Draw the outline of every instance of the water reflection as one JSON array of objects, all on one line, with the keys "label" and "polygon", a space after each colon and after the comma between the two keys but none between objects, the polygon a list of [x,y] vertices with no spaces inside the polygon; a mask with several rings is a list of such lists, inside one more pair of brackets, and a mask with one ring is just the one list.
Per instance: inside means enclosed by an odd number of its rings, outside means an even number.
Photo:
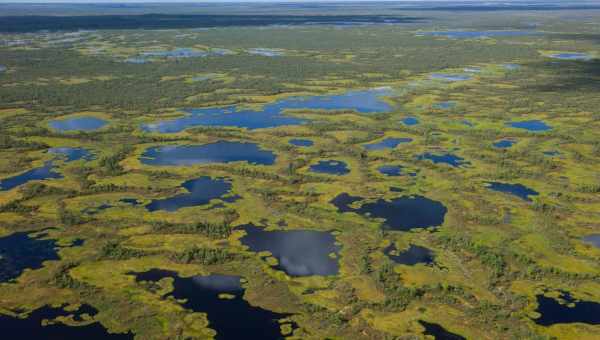
[{"label": "water reflection", "polygon": [[195,109],[187,110],[188,115],[181,118],[143,125],[142,129],[147,132],[174,133],[196,126],[211,126],[234,127],[252,129],[269,128],[288,125],[297,125],[305,123],[304,119],[284,115],[285,110],[311,109],[316,110],[354,110],[360,113],[369,113],[388,112],[392,107],[380,98],[392,93],[388,88],[381,88],[367,90],[351,91],[338,95],[299,97],[292,97],[276,101],[276,102],[264,105],[262,109],[257,110],[244,108],[240,106],[235,106]]},{"label": "water reflection", "polygon": [[319,275],[324,276],[337,274],[339,270],[338,262],[336,258],[331,257],[331,254],[339,254],[340,248],[336,243],[335,238],[331,233],[327,232],[308,230],[284,230],[266,231],[252,225],[246,225],[241,228],[247,233],[240,240],[244,245],[248,246],[251,251],[255,252],[268,251],[278,260],[278,264],[275,268],[282,271],[291,276],[302,276]]},{"label": "water reflection", "polygon": [[251,143],[224,141],[215,142],[215,143],[200,145],[186,145],[164,146],[151,147],[142,154],[141,161],[145,165],[180,166],[199,164],[225,163],[241,161],[245,161],[251,164],[270,165],[274,164],[276,157],[273,152],[261,149],[257,144]]},{"label": "water reflection", "polygon": [[[168,295],[180,302],[184,308],[197,312],[206,313],[209,323],[209,327],[217,332],[216,339],[282,339],[280,323],[286,323],[282,319],[289,317],[289,314],[277,313],[250,305],[243,297],[245,289],[241,285],[241,276],[217,275],[181,277],[174,271],[154,269],[147,272],[134,273],[137,282],[155,282],[168,278],[173,280],[173,290]],[[228,294],[229,298],[222,298],[220,294]]]}]

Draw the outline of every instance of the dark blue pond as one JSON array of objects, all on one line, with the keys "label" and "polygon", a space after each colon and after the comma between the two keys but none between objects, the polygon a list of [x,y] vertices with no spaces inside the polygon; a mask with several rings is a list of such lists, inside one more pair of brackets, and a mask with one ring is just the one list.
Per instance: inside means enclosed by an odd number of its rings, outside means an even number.
[{"label": "dark blue pond", "polygon": [[141,203],[138,199],[134,198],[123,198],[119,200],[119,202],[131,205],[133,206],[137,206],[141,204]]},{"label": "dark blue pond", "polygon": [[529,121],[524,121],[507,123],[507,125],[514,128],[523,129],[534,132],[545,131],[551,130],[552,128],[544,122],[539,120],[527,120]]},{"label": "dark blue pond", "polygon": [[332,258],[330,254],[339,254],[340,248],[337,244],[334,236],[328,232],[308,230],[285,230],[267,231],[252,225],[246,225],[241,228],[247,233],[240,240],[244,245],[248,246],[251,251],[256,252],[268,251],[278,260],[278,264],[275,269],[284,271],[287,274],[294,277],[318,275],[323,276],[335,275],[338,274],[339,268],[337,258]]},{"label": "dark blue pond", "polygon": [[576,323],[583,323],[595,325],[600,324],[600,303],[588,301],[580,301],[575,299],[567,292],[561,292],[560,301],[554,298],[548,297],[541,295],[536,296],[538,307],[536,311],[542,316],[534,320],[536,324],[544,326],[550,326],[555,324]]},{"label": "dark blue pond", "polygon": [[2,73],[6,71],[7,69],[7,67],[3,65],[0,65],[0,73]]},{"label": "dark blue pond", "polygon": [[59,260],[56,244],[55,240],[47,239],[42,239],[23,232],[19,232],[4,237],[0,237],[0,282],[5,282],[15,279],[20,276],[25,269],[38,269],[42,267],[44,261],[53,260]]},{"label": "dark blue pond", "polygon": [[224,163],[243,161],[253,164],[270,165],[274,164],[276,157],[273,152],[261,149],[258,144],[252,143],[220,141],[215,143],[200,145],[160,146],[148,148],[142,155],[141,160],[143,164],[150,165],[162,165],[181,166],[197,164]]},{"label": "dark blue pond", "polygon": [[[172,297],[181,303],[183,307],[194,312],[206,313],[210,328],[217,332],[216,339],[220,340],[227,339],[282,339],[279,320],[289,317],[291,315],[276,313],[250,305],[243,297],[245,290],[242,286],[240,276],[218,275],[180,277],[176,272],[167,270],[154,269],[147,272],[139,273],[134,273],[137,282],[157,282],[166,278],[173,278],[173,291],[165,296]],[[219,294],[228,294],[233,298],[220,298]]]},{"label": "dark blue pond", "polygon": [[474,126],[473,123],[469,122],[471,121],[466,120],[462,120],[461,123],[467,126],[472,127]]},{"label": "dark blue pond", "polygon": [[466,340],[466,338],[454,333],[449,332],[440,325],[439,324],[431,323],[419,320],[419,322],[425,329],[424,335],[432,336],[436,340]]},{"label": "dark blue pond", "polygon": [[513,140],[501,140],[497,142],[492,145],[496,148],[510,148],[517,142]]},{"label": "dark blue pond", "polygon": [[419,124],[419,120],[417,118],[413,117],[407,117],[402,120],[402,123],[408,126],[411,126]]},{"label": "dark blue pond", "polygon": [[377,143],[363,145],[366,150],[373,151],[396,148],[399,145],[404,143],[408,143],[412,142],[412,138],[387,138]]},{"label": "dark blue pond", "polygon": [[600,248],[600,234],[593,234],[583,237],[583,242],[593,245],[595,247]]},{"label": "dark blue pond", "polygon": [[285,110],[304,109],[327,110],[354,110],[360,113],[369,113],[388,112],[392,107],[380,98],[392,93],[389,89],[376,89],[357,91],[351,91],[344,94],[323,96],[295,97],[284,99],[265,105],[259,110],[247,109],[237,106],[232,106],[217,108],[190,109],[186,111],[188,115],[182,118],[143,125],[142,129],[147,132],[175,133],[194,126],[210,126],[233,127],[252,129],[267,128],[289,125],[296,125],[303,124],[305,120],[283,114]]},{"label": "dark blue pond", "polygon": [[560,155],[560,152],[556,151],[547,151],[542,153],[546,156],[552,157]]},{"label": "dark blue pond", "polygon": [[[108,333],[107,329],[103,327],[100,323],[94,322],[80,326],[68,326],[58,321],[54,321],[59,317],[67,317],[71,315],[75,321],[83,321],[83,315],[93,316],[98,313],[96,309],[88,305],[82,305],[76,312],[65,312],[62,308],[44,307],[29,313],[26,318],[13,317],[8,315],[0,315],[0,328],[7,339],[65,340],[85,339],[88,340],[101,340],[105,339],[114,340],[131,340],[135,337],[131,333],[121,334]],[[46,323],[45,320],[54,322]]]},{"label": "dark blue pond", "polygon": [[434,261],[434,253],[427,248],[419,246],[412,245],[406,250],[399,252],[393,243],[384,249],[384,254],[389,258],[396,263],[400,264],[409,265],[415,265],[420,263],[427,264],[432,264]]},{"label": "dark blue pond", "polygon": [[314,143],[312,140],[304,139],[291,139],[290,141],[289,139],[289,144],[296,146],[303,147],[309,147],[315,144]]},{"label": "dark blue pond", "polygon": [[417,35],[423,35],[439,37],[444,37],[454,39],[477,39],[482,38],[505,37],[515,37],[539,34],[534,31],[525,31],[503,30],[499,31],[441,31],[421,32]]},{"label": "dark blue pond", "polygon": [[53,179],[64,178],[61,174],[54,171],[53,162],[48,160],[42,167],[35,168],[18,175],[4,179],[0,180],[0,191],[5,191],[9,190],[33,180],[40,180]]},{"label": "dark blue pond", "polygon": [[447,164],[453,167],[459,167],[470,163],[462,158],[453,154],[448,153],[439,155],[429,153],[425,153],[417,156],[417,160],[427,160],[431,161],[435,164],[442,163]]},{"label": "dark blue pond", "polygon": [[431,75],[430,74],[430,79],[437,80],[452,82],[464,81],[472,79],[470,75],[460,74],[447,74],[435,73]]},{"label": "dark blue pond", "polygon": [[535,196],[539,195],[539,193],[523,185],[519,184],[512,184],[495,182],[487,183],[489,189],[500,192],[511,194],[520,198],[527,201],[531,201],[530,196]]},{"label": "dark blue pond", "polygon": [[388,176],[394,177],[401,176],[403,167],[401,166],[389,165],[379,166],[378,171],[382,174]]},{"label": "dark blue pond", "polygon": [[310,172],[321,173],[336,175],[342,175],[349,174],[350,170],[345,162],[333,160],[322,160],[317,163],[310,166]]},{"label": "dark blue pond", "polygon": [[373,218],[381,218],[385,220],[384,226],[392,230],[401,231],[408,231],[412,229],[435,227],[439,226],[443,224],[447,209],[442,203],[420,196],[405,196],[388,200],[380,199],[374,202],[363,203],[360,207],[356,208],[351,207],[352,204],[361,201],[362,197],[351,196],[346,193],[342,193],[333,199],[330,203],[337,207],[341,213],[352,212]]},{"label": "dark blue pond", "polygon": [[559,53],[557,54],[552,54],[550,57],[552,58],[564,60],[586,61],[593,59],[590,55],[583,53]]},{"label": "dark blue pond", "polygon": [[51,121],[49,124],[51,128],[61,131],[91,131],[99,129],[105,126],[108,123],[104,120],[99,118],[88,116],[84,116],[82,117],[70,118]]},{"label": "dark blue pond", "polygon": [[517,64],[513,64],[509,63],[510,64],[504,64],[503,66],[506,70],[513,71],[517,70],[521,68],[521,66]]},{"label": "dark blue pond", "polygon": [[450,109],[456,107],[456,103],[451,101],[445,101],[447,102],[442,102],[435,104],[432,106],[434,109],[438,109],[445,110]]},{"label": "dark blue pond", "polygon": [[214,179],[209,177],[202,177],[195,179],[183,182],[182,187],[186,189],[188,193],[181,194],[165,199],[154,200],[145,207],[149,212],[160,210],[170,211],[172,212],[184,207],[198,206],[208,204],[211,200],[220,198],[229,193],[232,187],[231,183],[227,180],[223,178],[218,178]]},{"label": "dark blue pond", "polygon": [[94,157],[89,151],[83,148],[60,147],[61,148],[50,148],[48,151],[49,154],[54,154],[59,156],[63,158],[67,162],[75,161],[83,159],[84,160],[92,160]]}]

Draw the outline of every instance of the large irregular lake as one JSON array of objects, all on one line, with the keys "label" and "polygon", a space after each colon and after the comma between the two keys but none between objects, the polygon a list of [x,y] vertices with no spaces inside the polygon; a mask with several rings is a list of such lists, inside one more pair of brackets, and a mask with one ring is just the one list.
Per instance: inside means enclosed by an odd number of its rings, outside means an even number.
[{"label": "large irregular lake", "polygon": [[80,117],[68,118],[50,121],[50,127],[59,131],[92,131],[97,130],[103,127],[108,124],[105,120],[96,117],[88,116],[82,116]]},{"label": "large irregular lake", "polygon": [[550,326],[555,324],[576,323],[582,323],[594,325],[600,324],[600,303],[589,301],[582,301],[574,299],[568,292],[560,291],[560,297],[561,301],[551,297],[547,297],[541,294],[536,296],[538,307],[536,311],[540,313],[540,317],[534,320],[536,324],[544,326]]},{"label": "large irregular lake", "polygon": [[357,208],[352,207],[353,204],[362,200],[362,197],[355,196],[351,196],[346,193],[342,193],[333,199],[330,203],[337,207],[339,212],[353,212],[365,216],[373,218],[381,218],[385,220],[384,226],[392,230],[399,231],[408,231],[412,229],[416,229],[441,226],[443,224],[447,209],[442,203],[420,196],[405,196],[389,200],[379,199],[374,202],[367,202],[362,204]]},{"label": "large irregular lake", "polygon": [[97,310],[89,305],[82,305],[76,312],[65,312],[63,308],[45,307],[39,309],[32,312],[25,318],[14,317],[0,314],[0,328],[3,334],[7,339],[66,340],[76,339],[95,340],[133,340],[134,336],[130,333],[122,334],[109,333],[100,323],[94,322],[76,326],[69,326],[59,321],[45,324],[44,320],[48,320],[52,321],[60,317],[67,317],[72,314],[75,321],[82,321],[82,315],[86,313],[89,317],[97,314]]},{"label": "large irregular lake", "polygon": [[[169,278],[173,280],[173,291],[166,295],[174,298],[181,303],[183,307],[194,312],[206,313],[209,323],[209,327],[217,332],[216,339],[263,339],[267,340],[284,338],[281,333],[279,320],[286,318],[289,314],[281,314],[250,305],[243,297],[245,290],[242,286],[240,276],[220,275],[216,274],[204,276],[180,277],[175,271],[154,269],[147,272],[139,273],[134,273],[137,282],[157,282],[163,279]],[[220,294],[228,294],[230,298],[221,298]]]},{"label": "large irregular lake", "polygon": [[300,97],[292,97],[284,99],[265,105],[259,110],[244,108],[240,106],[235,106],[195,109],[186,110],[187,115],[181,118],[142,125],[142,129],[147,132],[176,133],[195,126],[207,126],[234,127],[250,129],[269,128],[288,125],[299,125],[305,123],[306,120],[283,114],[285,110],[298,110],[302,109],[315,110],[353,110],[360,113],[377,113],[390,111],[392,107],[381,98],[392,93],[390,89],[384,88],[367,90],[353,91],[337,95]]},{"label": "large irregular lake", "polygon": [[[57,179],[64,178],[61,174],[55,171],[55,161],[46,161],[42,167],[35,168],[15,176],[0,180],[0,191],[7,191],[31,181],[38,180]],[[88,150],[81,148],[74,148],[65,147],[61,148],[51,148],[47,150],[49,154],[57,155],[57,158],[61,158],[66,162],[70,162],[83,159],[84,160],[90,160],[94,157]]]},{"label": "large irregular lake", "polygon": [[[232,186],[230,182],[223,178],[218,178],[214,179],[206,176],[186,181],[181,185],[189,192],[177,195],[169,198],[154,200],[146,206],[147,211],[151,211],[163,210],[172,212],[185,207],[197,206],[209,204],[211,200],[221,198],[230,192]],[[233,196],[231,199],[235,199]]]},{"label": "large irregular lake", "polygon": [[[318,275],[325,276],[338,274],[339,269],[337,257],[341,248],[337,244],[334,236],[328,232],[308,230],[283,230],[267,231],[252,225],[246,225],[241,228],[247,233],[240,240],[244,245],[248,246],[251,251],[256,252],[269,251],[278,262],[274,269],[282,270],[287,274],[291,276],[305,276]],[[330,255],[335,254],[335,258]]]},{"label": "large irregular lake", "polygon": [[59,173],[54,171],[54,166],[52,161],[48,161],[41,167],[35,168],[18,175],[1,180],[0,181],[0,191],[5,191],[10,190],[14,188],[34,180],[58,179],[64,177]]},{"label": "large irregular lake", "polygon": [[224,141],[219,141],[214,143],[201,145],[176,145],[151,147],[142,154],[141,163],[148,165],[173,166],[181,166],[199,164],[225,163],[241,161],[245,161],[251,164],[270,165],[274,164],[276,157],[274,153],[270,151],[261,149],[258,144],[252,143]]},{"label": "large irregular lake", "polygon": [[5,282],[15,279],[21,275],[25,269],[38,269],[42,267],[44,261],[55,260],[59,260],[56,243],[55,240],[36,237],[23,232],[19,232],[4,237],[0,237],[0,282]]}]

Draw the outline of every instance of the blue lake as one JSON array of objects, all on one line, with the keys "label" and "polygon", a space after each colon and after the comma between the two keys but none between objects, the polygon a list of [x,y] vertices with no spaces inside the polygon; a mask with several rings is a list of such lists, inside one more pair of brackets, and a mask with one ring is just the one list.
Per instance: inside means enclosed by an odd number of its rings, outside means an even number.
[{"label": "blue lake", "polygon": [[412,142],[412,138],[388,138],[376,143],[363,145],[366,150],[373,151],[396,148],[399,145],[404,143],[408,143]]},{"label": "blue lake", "polygon": [[339,256],[340,246],[336,245],[336,241],[334,236],[328,232],[308,230],[283,230],[267,231],[252,225],[247,225],[242,227],[246,234],[239,240],[253,252],[269,251],[278,262],[274,269],[282,270],[287,274],[295,277],[316,275],[325,276],[338,274],[339,268],[337,257],[333,259],[329,254],[335,254]]},{"label": "blue lake", "polygon": [[419,120],[417,118],[413,117],[407,117],[402,120],[402,123],[408,126],[411,126],[419,124]]},{"label": "blue lake", "polygon": [[[55,171],[54,161],[46,161],[42,167],[35,168],[18,175],[8,178],[0,180],[0,191],[4,191],[9,190],[33,180],[38,180],[55,179],[64,178],[61,174]],[[60,148],[49,148],[47,153],[57,155],[57,158],[62,158],[65,162],[69,162],[83,159],[84,160],[90,160],[95,157],[87,150],[83,148],[75,148],[64,147]]]},{"label": "blue lake", "polygon": [[494,143],[493,146],[496,148],[510,148],[517,142],[513,140],[501,140],[499,141]]},{"label": "blue lake", "polygon": [[540,120],[530,120],[526,121],[523,121],[507,123],[507,125],[514,128],[523,129],[533,132],[538,132],[551,130],[552,128],[544,122]]},{"label": "blue lake", "polygon": [[541,294],[536,296],[538,307],[536,311],[540,313],[540,317],[534,320],[536,324],[544,326],[549,326],[557,324],[578,323],[582,323],[594,325],[600,324],[600,303],[589,301],[582,301],[575,299],[567,292],[561,291],[560,296],[561,301],[551,297],[547,297]]},{"label": "blue lake", "polygon": [[556,151],[546,151],[542,153],[546,156],[552,157],[560,155],[560,152]]},{"label": "blue lake", "polygon": [[394,177],[401,176],[403,167],[401,166],[389,165],[379,166],[378,171],[382,174],[383,174],[387,176]]},{"label": "blue lake", "polygon": [[463,81],[470,80],[472,77],[470,75],[458,74],[447,74],[435,73],[430,75],[430,79],[435,80],[440,80],[444,81],[453,82]]},{"label": "blue lake", "polygon": [[422,320],[417,321],[425,328],[424,334],[432,337],[436,340],[466,340],[466,338],[460,335],[450,332],[438,324],[434,323],[427,322]]},{"label": "blue lake", "polygon": [[415,265],[420,263],[427,264],[432,264],[434,261],[434,254],[430,249],[423,247],[414,245],[410,245],[408,249],[402,251],[398,251],[395,245],[396,244],[392,244],[384,249],[384,254],[389,258],[396,263],[400,264],[409,265]]},{"label": "blue lake", "polygon": [[[65,340],[75,339],[98,340],[106,339],[109,340],[133,340],[134,336],[132,333],[119,334],[109,333],[106,328],[96,321],[90,323],[86,321],[83,325],[73,326],[67,325],[56,319],[60,317],[67,317],[72,316],[73,320],[79,322],[84,321],[83,317],[84,313],[91,317],[95,316],[98,311],[94,308],[88,305],[81,305],[77,311],[64,311],[62,307],[50,307],[46,306],[31,312],[24,318],[0,314],[0,328],[8,339],[19,339],[56,340],[60,339]],[[45,320],[52,321],[47,323]]]},{"label": "blue lake", "polygon": [[[136,282],[156,282],[168,278],[172,279],[173,292],[165,294],[163,298],[174,298],[173,303],[179,303],[183,308],[199,313],[206,313],[209,323],[208,327],[216,331],[216,340],[233,339],[283,339],[280,329],[280,324],[288,324],[292,322],[281,320],[289,317],[289,314],[276,313],[250,304],[243,298],[245,290],[239,276],[214,274],[203,276],[181,277],[174,271],[158,269],[153,269],[146,272],[129,274],[135,275]],[[221,298],[220,294],[228,294],[231,298]]]},{"label": "blue lake", "polygon": [[421,32],[417,35],[422,35],[438,37],[444,37],[454,39],[478,39],[483,38],[506,37],[516,37],[540,34],[534,31],[517,31],[513,30],[483,31],[468,31],[457,30],[453,31],[439,31]]},{"label": "blue lake", "polygon": [[362,201],[363,198],[342,193],[333,199],[330,203],[337,207],[341,213],[352,212],[372,218],[381,218],[385,220],[384,227],[397,231],[408,231],[412,229],[416,229],[432,227],[436,227],[443,224],[447,209],[442,203],[420,196],[405,196],[388,200],[380,199],[374,202],[366,202],[356,208],[352,207],[354,203]]},{"label": "blue lake", "polygon": [[5,72],[7,69],[7,67],[3,65],[0,65],[0,73]]},{"label": "blue lake", "polygon": [[539,195],[539,193],[521,184],[512,184],[495,182],[487,183],[487,187],[491,190],[510,194],[518,197],[522,199],[527,201],[531,201],[530,196],[535,196]]},{"label": "blue lake", "polygon": [[392,94],[390,90],[382,88],[368,90],[352,91],[338,95],[299,97],[292,97],[264,105],[261,110],[249,109],[234,105],[235,106],[194,109],[186,110],[187,115],[181,118],[142,125],[142,129],[147,132],[175,133],[194,126],[210,126],[233,127],[250,129],[269,128],[288,125],[299,125],[305,123],[306,120],[283,114],[285,110],[299,110],[303,109],[316,110],[353,110],[360,113],[377,113],[390,111],[392,107],[384,101],[381,97]]},{"label": "blue lake", "polygon": [[0,282],[5,282],[15,279],[21,275],[25,269],[38,269],[42,267],[44,261],[55,260],[59,260],[56,243],[53,239],[44,239],[23,232],[19,232],[4,237],[0,237]]},{"label": "blue lake", "polygon": [[99,118],[88,116],[82,116],[80,117],[70,118],[51,121],[49,124],[51,128],[61,131],[93,131],[103,127],[108,123],[104,120]]},{"label": "blue lake", "polygon": [[226,195],[231,191],[232,186],[230,182],[223,178],[218,178],[214,179],[206,176],[184,182],[181,186],[189,192],[164,199],[154,200],[146,206],[147,211],[151,211],[163,210],[172,212],[184,207],[198,206],[208,204],[211,200],[221,198]]},{"label": "blue lake", "polygon": [[436,164],[440,163],[447,164],[453,167],[459,167],[470,163],[462,158],[453,154],[448,153],[439,155],[435,154],[427,153],[422,154],[417,156],[417,160],[428,160]]},{"label": "blue lake", "polygon": [[49,154],[54,154],[62,158],[67,162],[75,161],[83,159],[88,161],[93,159],[95,157],[89,151],[83,148],[59,147],[55,148],[50,148],[48,151]]},{"label": "blue lake", "polygon": [[245,161],[251,164],[270,165],[274,164],[276,157],[274,153],[270,151],[261,149],[258,144],[252,143],[220,141],[215,143],[200,145],[185,145],[163,146],[151,147],[145,151],[140,159],[143,164],[150,165],[175,166],[181,166],[199,164],[225,163],[241,161]]},{"label": "blue lake", "polygon": [[552,58],[564,60],[584,61],[588,61],[593,59],[590,55],[583,53],[560,53],[556,54],[553,54],[549,56]]},{"label": "blue lake", "polygon": [[304,139],[291,139],[290,141],[289,139],[289,144],[296,146],[303,147],[309,147],[315,144],[314,143],[312,140]]},{"label": "blue lake", "polygon": [[336,175],[342,175],[349,174],[350,170],[345,162],[338,161],[334,160],[322,160],[317,163],[310,166],[310,172],[321,173]]},{"label": "blue lake", "polygon": [[595,247],[598,248],[600,248],[600,234],[593,234],[583,237],[583,242],[590,244]]},{"label": "blue lake", "polygon": [[40,180],[53,179],[64,178],[60,173],[54,171],[53,161],[48,161],[41,167],[35,168],[18,175],[4,179],[0,180],[0,191],[5,191],[9,190],[33,180]]}]

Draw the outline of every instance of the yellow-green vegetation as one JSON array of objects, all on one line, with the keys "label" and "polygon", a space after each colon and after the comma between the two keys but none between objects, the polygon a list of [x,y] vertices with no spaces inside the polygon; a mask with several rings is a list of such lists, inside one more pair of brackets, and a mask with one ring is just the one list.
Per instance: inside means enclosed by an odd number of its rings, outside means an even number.
[{"label": "yellow-green vegetation", "polygon": [[[328,26],[154,30],[103,30],[82,33],[82,39],[57,49],[42,35],[7,34],[7,41],[32,37],[31,46],[0,46],[0,61],[15,72],[0,73],[0,239],[21,232],[40,232],[42,239],[55,240],[58,257],[11,277],[0,269],[0,315],[24,314],[46,306],[63,306],[72,313],[81,305],[90,305],[99,311],[82,322],[98,321],[112,333],[132,332],[136,339],[204,339],[216,336],[208,313],[194,312],[173,297],[175,278],[169,277],[154,282],[136,281],[136,274],[158,269],[176,272],[179,278],[217,274],[241,276],[244,299],[252,306],[287,315],[280,323],[282,334],[291,339],[432,339],[422,322],[436,324],[467,339],[595,339],[600,331],[599,321],[540,324],[539,297],[559,299],[564,291],[579,302],[600,304],[600,249],[582,238],[600,233],[600,131],[599,60],[567,61],[549,59],[552,54],[576,51],[599,57],[598,24],[566,31],[565,23],[546,14],[526,13],[527,22],[539,21],[542,35],[463,39],[417,35],[415,26],[392,25],[337,28]],[[215,126],[194,126],[175,133],[146,132],[141,126],[188,116],[186,109],[237,105],[237,109],[261,110],[266,105],[293,97],[334,95],[389,86],[389,92],[380,100],[391,109],[373,113],[360,113],[355,107],[333,110],[314,108],[284,110],[283,116],[304,119],[303,124],[251,129]],[[291,275],[281,268],[286,264],[271,251],[253,252],[242,241],[247,223],[272,231],[314,230],[333,235],[340,252],[327,255],[340,267],[335,275]],[[277,156],[272,164],[254,164],[243,161],[157,166],[143,162],[149,148],[209,144],[221,141],[253,143]],[[425,197],[447,208],[442,225],[401,231],[390,228],[381,216],[359,212],[362,206],[403,197]],[[150,211],[149,204],[190,194],[183,183],[205,176],[230,182],[230,194],[176,209]],[[125,62],[148,51],[170,51],[179,48],[208,52],[223,48],[229,53],[189,58],[157,58],[140,64]],[[61,132],[49,127],[49,121],[88,116],[108,122],[99,130]],[[399,255],[415,245],[432,251],[432,263],[397,264],[383,251],[394,244]],[[4,191],[2,184],[51,162],[56,178],[34,178]],[[310,167],[326,159],[344,163],[349,171],[341,175],[313,172]],[[538,193],[525,197],[489,189],[490,182],[522,185]],[[87,149],[91,157],[72,160],[47,152],[52,148]],[[546,131],[530,131],[509,126],[522,121],[541,121],[551,128]],[[360,198],[343,213],[331,201],[343,193]],[[396,138],[408,138],[412,141],[379,150],[367,150],[364,146]],[[458,166],[426,159],[425,154],[458,156],[464,161]],[[248,48],[272,48],[283,54],[275,57],[250,55]],[[490,15],[490,27],[515,27],[510,19]],[[460,16],[459,25],[486,30],[487,24]],[[462,27],[438,12],[435,22],[449,29]],[[400,166],[399,177],[379,172],[382,166]],[[432,79],[433,74],[469,76],[463,80]],[[289,144],[292,139],[308,139],[313,144],[299,147]],[[236,295],[225,292],[217,296],[224,301],[236,301]],[[515,142],[508,148],[493,146],[502,139]],[[407,116],[417,118],[418,125],[402,123]],[[431,30],[430,24],[419,23],[421,32]],[[72,317],[64,317],[64,323],[77,324]],[[5,254],[0,241],[0,265]]]}]

